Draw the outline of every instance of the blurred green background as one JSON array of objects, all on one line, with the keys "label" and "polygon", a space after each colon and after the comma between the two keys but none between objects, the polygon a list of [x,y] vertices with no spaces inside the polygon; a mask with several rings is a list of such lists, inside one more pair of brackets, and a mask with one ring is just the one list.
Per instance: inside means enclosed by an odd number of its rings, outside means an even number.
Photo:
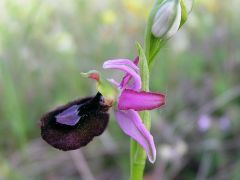
[{"label": "blurred green background", "polygon": [[[114,77],[119,78],[121,74],[113,72],[104,72],[101,67],[105,60],[115,58],[129,58],[133,59],[136,55],[135,42],[139,40],[142,44],[147,17],[153,1],[141,0],[67,0],[0,0],[0,179],[47,180],[75,179],[90,180],[124,180],[129,178],[129,139],[120,129],[112,116],[110,124],[103,135],[94,139],[89,145],[78,151],[68,152],[61,152],[51,147],[40,138],[40,132],[38,121],[42,114],[53,108],[76,98],[96,94],[95,84],[91,81],[81,78],[79,73],[93,69],[99,70],[107,77]],[[182,29],[177,33],[161,51],[160,55],[151,73],[151,91],[163,91],[167,96],[167,103],[165,107],[159,110],[152,111],[152,132],[158,149],[157,160],[154,165],[147,163],[144,180],[159,180],[164,179],[189,180],[194,179],[199,180],[240,179],[240,44],[240,23],[239,19],[240,1],[236,0],[223,1],[219,0],[197,0],[189,19]]]}]

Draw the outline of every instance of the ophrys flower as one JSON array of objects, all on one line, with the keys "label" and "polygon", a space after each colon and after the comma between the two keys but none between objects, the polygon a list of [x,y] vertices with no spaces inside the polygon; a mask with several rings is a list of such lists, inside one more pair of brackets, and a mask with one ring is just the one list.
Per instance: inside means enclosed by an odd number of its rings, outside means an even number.
[{"label": "ophrys flower", "polygon": [[141,78],[139,74],[139,69],[137,65],[139,60],[137,57],[134,62],[127,59],[120,59],[108,60],[103,64],[103,68],[108,69],[117,69],[126,73],[121,82],[119,83],[112,79],[106,80],[96,71],[90,71],[87,73],[82,73],[83,76],[88,77],[97,81],[97,86],[98,92],[96,96],[71,102],[64,106],[58,108],[44,115],[41,121],[41,133],[44,140],[56,148],[63,150],[70,150],[77,149],[89,143],[93,138],[95,136],[102,134],[106,127],[108,122],[109,116],[107,112],[110,107],[113,107],[117,121],[123,132],[138,142],[145,150],[148,156],[149,161],[153,163],[156,158],[156,150],[153,137],[144,125],[137,111],[151,110],[159,107],[165,104],[165,96],[160,93],[149,92],[141,91]]}]

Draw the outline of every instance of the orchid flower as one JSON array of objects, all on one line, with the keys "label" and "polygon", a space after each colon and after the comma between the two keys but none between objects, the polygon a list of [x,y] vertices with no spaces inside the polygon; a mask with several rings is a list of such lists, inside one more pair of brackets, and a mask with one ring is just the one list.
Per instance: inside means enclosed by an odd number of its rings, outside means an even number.
[{"label": "orchid flower", "polygon": [[55,148],[66,151],[77,149],[86,145],[96,136],[102,135],[108,123],[109,118],[108,109],[113,106],[117,121],[123,132],[138,142],[145,150],[151,163],[155,162],[156,156],[156,150],[153,137],[144,125],[137,111],[151,110],[159,107],[165,104],[165,97],[163,94],[150,92],[141,91],[141,79],[138,66],[139,59],[137,57],[134,62],[127,59],[118,59],[106,61],[103,65],[103,69],[117,69],[126,73],[121,82],[119,83],[112,79],[109,80],[103,79],[97,71],[90,71],[87,73],[82,73],[83,76],[96,80],[98,84],[98,92],[96,96],[83,99],[76,100],[47,113],[41,118],[41,135],[44,140]]},{"label": "orchid flower", "polygon": [[[103,65],[103,69],[116,69],[122,71],[126,73],[121,82],[122,83],[118,83],[112,79],[108,80],[113,83],[119,90],[119,97],[117,101],[117,105],[114,108],[114,110],[117,121],[123,132],[138,142],[145,150],[147,154],[149,160],[152,164],[156,158],[156,150],[153,138],[150,133],[144,125],[137,111],[150,110],[160,107],[165,104],[165,97],[163,94],[159,93],[141,91],[141,78],[139,74],[139,69],[137,65],[139,61],[138,56],[133,63],[131,60],[125,59],[117,59],[105,61]],[[131,79],[133,81],[131,84]]]}]

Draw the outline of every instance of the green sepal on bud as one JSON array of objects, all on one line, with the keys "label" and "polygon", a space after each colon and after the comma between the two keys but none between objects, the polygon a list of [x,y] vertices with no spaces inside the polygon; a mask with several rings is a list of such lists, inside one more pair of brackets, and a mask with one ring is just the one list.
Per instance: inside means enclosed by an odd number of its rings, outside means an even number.
[{"label": "green sepal on bud", "polygon": [[181,0],[180,3],[182,11],[181,19],[181,23],[179,28],[187,21],[189,13],[191,12],[193,5],[194,0]]},{"label": "green sepal on bud", "polygon": [[184,5],[186,8],[187,13],[189,14],[191,11],[193,6],[194,0],[182,0],[184,4]]},{"label": "green sepal on bud", "polygon": [[96,87],[99,92],[103,95],[105,102],[106,105],[111,106],[112,106],[115,101],[116,103],[116,98],[117,98],[119,93],[117,88],[110,82],[107,79],[103,78],[99,72],[95,70],[92,70],[86,73],[79,73],[84,77],[85,77],[93,79],[97,82]]}]

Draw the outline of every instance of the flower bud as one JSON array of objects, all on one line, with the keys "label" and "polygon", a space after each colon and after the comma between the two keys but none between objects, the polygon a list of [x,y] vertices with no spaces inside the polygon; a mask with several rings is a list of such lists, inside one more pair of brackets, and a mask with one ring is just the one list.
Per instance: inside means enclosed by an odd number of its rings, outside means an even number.
[{"label": "flower bud", "polygon": [[153,35],[158,38],[169,38],[176,33],[179,28],[181,20],[181,8],[179,0],[168,0],[163,2],[157,12],[153,21],[152,32]]}]

